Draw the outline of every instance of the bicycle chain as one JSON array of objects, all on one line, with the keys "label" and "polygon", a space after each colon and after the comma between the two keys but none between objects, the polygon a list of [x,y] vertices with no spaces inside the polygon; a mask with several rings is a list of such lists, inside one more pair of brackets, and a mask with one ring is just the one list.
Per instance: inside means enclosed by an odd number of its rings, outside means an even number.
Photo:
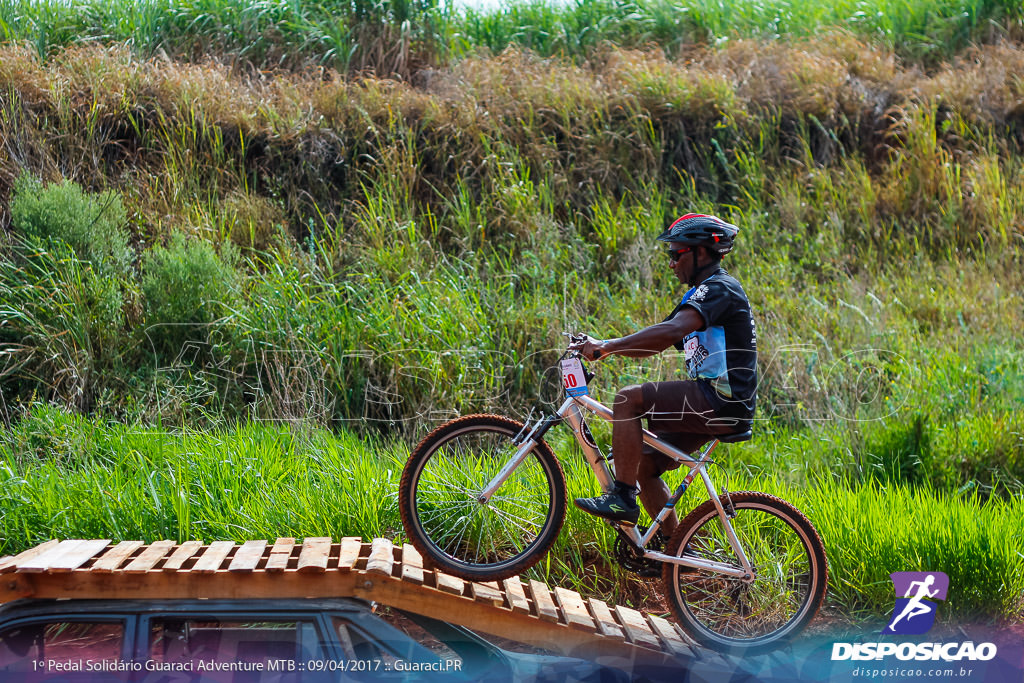
[{"label": "bicycle chain", "polygon": [[[660,577],[662,572],[662,563],[656,560],[644,558],[640,549],[635,546],[622,530],[617,529],[618,534],[614,546],[614,556],[619,565],[631,572],[645,578]],[[664,552],[668,540],[659,530],[648,544],[647,549],[658,552]],[[637,529],[642,536],[647,531],[647,527],[638,524]]]}]

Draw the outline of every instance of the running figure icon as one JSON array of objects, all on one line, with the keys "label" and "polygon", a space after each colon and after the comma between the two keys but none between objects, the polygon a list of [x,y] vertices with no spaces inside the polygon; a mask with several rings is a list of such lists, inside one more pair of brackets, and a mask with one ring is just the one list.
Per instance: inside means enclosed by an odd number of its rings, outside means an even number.
[{"label": "running figure icon", "polygon": [[[935,575],[929,574],[925,580],[912,582],[905,597],[910,599],[901,613],[889,624],[888,629],[893,631],[896,624],[905,617],[908,621],[916,616],[923,614],[929,613],[935,608],[931,603],[925,604],[921,601],[926,597],[930,598],[935,596],[939,592],[938,589],[932,591],[928,588],[933,585],[935,580]],[[911,593],[916,585],[918,587],[917,594],[911,597]]]},{"label": "running figure icon", "polygon": [[[896,591],[897,598],[893,614],[893,618],[883,633],[919,634],[927,632],[933,624],[937,605],[933,600],[945,600],[949,582],[947,575],[941,572],[898,572],[891,575]],[[927,614],[927,618],[914,620]]]}]

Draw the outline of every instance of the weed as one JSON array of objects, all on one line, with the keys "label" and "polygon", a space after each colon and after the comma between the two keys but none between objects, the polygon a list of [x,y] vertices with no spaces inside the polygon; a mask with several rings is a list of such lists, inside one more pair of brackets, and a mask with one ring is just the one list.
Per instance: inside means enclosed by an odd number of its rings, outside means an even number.
[{"label": "weed", "polygon": [[167,247],[155,246],[143,255],[141,285],[146,307],[145,332],[151,350],[159,357],[169,360],[182,353],[188,353],[190,344],[211,344],[211,328],[237,307],[237,275],[232,265],[231,250],[225,246],[226,258],[218,254],[208,242],[188,239],[183,235],[175,234]]}]

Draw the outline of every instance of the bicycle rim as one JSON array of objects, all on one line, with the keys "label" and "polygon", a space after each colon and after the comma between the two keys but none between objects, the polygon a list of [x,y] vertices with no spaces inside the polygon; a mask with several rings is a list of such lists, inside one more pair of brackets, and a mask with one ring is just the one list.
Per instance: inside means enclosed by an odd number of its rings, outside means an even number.
[{"label": "bicycle rim", "polygon": [[[668,572],[670,593],[682,622],[698,640],[720,649],[770,647],[800,630],[816,613],[824,593],[824,552],[816,535],[812,536],[788,509],[777,504],[767,496],[755,495],[749,500],[740,500],[741,494],[733,494],[736,516],[730,523],[754,570],[756,578],[752,583],[710,572],[694,572],[675,566]],[[740,563],[726,536],[724,528],[714,508],[708,503],[706,510],[685,529],[672,549],[739,568]]]},{"label": "bicycle rim", "polygon": [[559,524],[554,504],[556,480],[549,464],[535,450],[517,467],[486,504],[478,502],[479,493],[511,458],[518,447],[512,441],[513,432],[502,425],[471,425],[453,432],[437,443],[422,460],[416,473],[413,494],[414,523],[422,536],[443,562],[459,569],[480,572],[500,572],[545,549],[553,527]]}]

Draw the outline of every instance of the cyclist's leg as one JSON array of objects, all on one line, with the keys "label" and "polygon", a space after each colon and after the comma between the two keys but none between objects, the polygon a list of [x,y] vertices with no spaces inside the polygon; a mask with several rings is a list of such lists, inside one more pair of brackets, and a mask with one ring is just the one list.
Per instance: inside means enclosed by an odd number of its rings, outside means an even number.
[{"label": "cyclist's leg", "polygon": [[616,485],[614,490],[591,498],[578,498],[573,501],[576,506],[591,514],[621,522],[636,523],[640,513],[636,497],[637,468],[642,447],[642,424],[640,418],[643,412],[637,412],[642,401],[642,393],[639,386],[627,386],[618,392],[613,407],[613,434],[612,438],[615,466]]},{"label": "cyclist's leg", "polygon": [[[641,384],[642,406],[648,418],[649,428],[662,439],[686,453],[694,453],[717,433],[732,430],[708,423],[716,418],[716,413],[698,384],[693,381],[684,380]],[[638,468],[638,483],[641,490],[640,496],[645,508],[653,519],[661,510],[670,496],[670,488],[660,479],[664,472],[678,468],[681,463],[645,445]],[[663,523],[662,532],[669,536],[675,530],[678,520],[674,512]],[[617,464],[619,452],[615,450],[615,458]]]},{"label": "cyclist's leg", "polygon": [[[653,520],[660,512],[670,497],[670,489],[660,477],[667,469],[678,467],[678,464],[660,453],[649,453],[645,450],[641,458],[638,469],[638,483],[640,490],[640,499],[645,509]],[[660,532],[669,538],[678,525],[678,517],[673,509],[662,523]],[[666,467],[665,459],[672,464]]]},{"label": "cyclist's leg", "polygon": [[[653,520],[659,514],[670,497],[671,489],[661,478],[666,472],[678,469],[681,463],[645,445],[638,469],[638,485],[640,489],[640,499]],[[694,452],[710,439],[710,435],[687,433],[664,432],[659,429],[656,421],[651,420],[651,430],[655,432],[659,438],[687,453]],[[678,523],[677,515],[673,509],[662,523],[661,532],[668,537],[674,532]]]},{"label": "cyclist's leg", "polygon": [[613,405],[612,444],[615,462],[615,475],[617,480],[628,486],[636,488],[637,472],[643,446],[641,417],[648,411],[644,405],[644,395],[640,385],[630,385],[620,390],[617,394]]}]

